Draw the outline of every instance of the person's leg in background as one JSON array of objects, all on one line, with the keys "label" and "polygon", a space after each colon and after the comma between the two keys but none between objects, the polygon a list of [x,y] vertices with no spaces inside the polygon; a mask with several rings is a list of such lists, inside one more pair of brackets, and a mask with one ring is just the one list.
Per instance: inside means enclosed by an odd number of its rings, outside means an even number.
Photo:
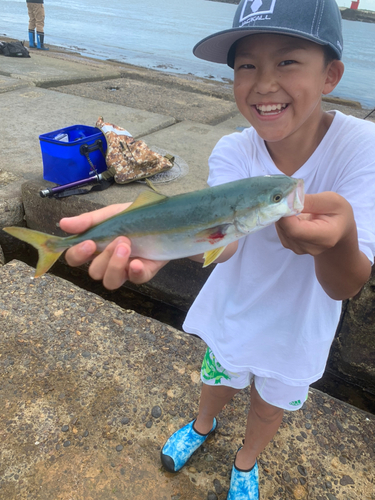
[{"label": "person's leg in background", "polygon": [[41,50],[50,50],[44,46],[44,26],[45,14],[44,5],[42,4],[36,4],[38,7],[36,17],[37,40],[37,48]]},{"label": "person's leg in background", "polygon": [[36,20],[35,16],[34,7],[38,4],[28,3],[27,4],[29,19],[28,33],[29,41],[29,48],[36,48],[35,40],[35,36]]}]

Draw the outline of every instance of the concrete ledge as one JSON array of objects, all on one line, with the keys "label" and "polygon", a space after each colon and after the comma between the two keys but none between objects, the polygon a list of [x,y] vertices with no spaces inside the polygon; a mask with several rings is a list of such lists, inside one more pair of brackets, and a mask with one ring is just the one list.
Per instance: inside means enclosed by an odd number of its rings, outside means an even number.
[{"label": "concrete ledge", "polygon": [[25,81],[41,87],[48,87],[52,85],[66,84],[70,83],[112,78],[118,78],[121,73],[114,67],[107,63],[86,58],[86,62],[82,65],[82,57],[79,62],[70,56],[69,58],[54,53],[53,56],[36,51],[30,50],[30,58],[22,58],[2,57],[0,73],[1,75]]},{"label": "concrete ledge", "polygon": [[0,93],[8,92],[11,91],[26,87],[33,86],[33,84],[29,82],[25,82],[21,81],[18,79],[12,78],[5,76],[0,76]]},{"label": "concrete ledge", "polygon": [[121,78],[91,83],[77,84],[56,87],[55,90],[68,94],[81,95],[103,101],[172,116],[178,121],[187,120],[214,125],[239,112],[238,111],[231,94],[216,92],[216,86],[209,83],[203,85],[156,72],[150,74],[137,71],[126,71]]},{"label": "concrete ledge", "polygon": [[[201,500],[206,498],[224,500],[229,486],[229,474],[237,447],[241,444],[249,402],[248,390],[244,390],[220,413],[218,431],[193,457],[180,473],[174,475],[164,472],[159,461],[160,449],[170,434],[195,416],[200,388],[199,369],[205,347],[201,341],[160,323],[114,305],[61,279],[46,275],[37,280],[32,279],[33,270],[22,263],[13,261],[0,268],[0,394],[1,400],[0,425],[0,498],[5,500],[48,499],[69,500],[74,497],[90,500],[124,499],[141,500]],[[312,389],[303,410],[286,414],[278,434],[259,458],[261,496],[265,499],[373,500],[374,484],[373,476],[375,417]]]}]

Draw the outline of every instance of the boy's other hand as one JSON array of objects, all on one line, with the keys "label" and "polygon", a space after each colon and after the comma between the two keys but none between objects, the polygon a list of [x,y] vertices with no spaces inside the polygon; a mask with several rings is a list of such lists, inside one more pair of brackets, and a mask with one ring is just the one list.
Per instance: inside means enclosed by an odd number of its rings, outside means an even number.
[{"label": "boy's other hand", "polygon": [[[99,254],[95,256],[97,248],[95,242],[90,240],[85,241],[68,249],[65,255],[66,261],[70,266],[75,267],[82,265],[92,260],[89,270],[89,275],[96,280],[102,280],[104,285],[107,289],[112,290],[119,288],[126,281],[130,281],[136,284],[141,284],[150,280],[166,263],[166,261],[153,261],[146,259],[139,258],[135,259],[130,259],[131,247],[131,243],[129,239],[125,237],[118,237],[113,241]],[[74,217],[61,219],[60,224],[61,229],[69,233],[81,233],[126,209],[131,203],[113,205],[91,212]]]},{"label": "boy's other hand", "polygon": [[278,234],[283,245],[297,254],[311,254],[314,258],[316,277],[327,294],[334,300],[344,300],[354,296],[359,292],[371,274],[371,263],[364,253],[360,251],[358,243],[357,229],[351,205],[341,196],[333,192],[324,192],[318,194],[306,195],[304,210],[300,215],[288,218],[282,218],[276,224]]},{"label": "boy's other hand", "polygon": [[283,246],[291,250],[297,254],[309,254],[315,257],[319,255],[325,251],[334,247],[340,242],[344,241],[348,237],[356,236],[356,226],[351,205],[341,196],[333,192],[325,192],[317,194],[306,195],[303,212],[297,216],[281,218],[276,224],[276,228],[280,239]]}]

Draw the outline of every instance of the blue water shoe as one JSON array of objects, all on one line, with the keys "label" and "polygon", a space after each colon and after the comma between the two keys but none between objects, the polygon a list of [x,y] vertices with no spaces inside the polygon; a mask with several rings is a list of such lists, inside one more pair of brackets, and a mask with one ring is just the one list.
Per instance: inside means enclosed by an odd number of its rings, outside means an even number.
[{"label": "blue water shoe", "polygon": [[230,488],[228,493],[227,500],[259,500],[259,492],[258,469],[257,462],[254,466],[250,471],[245,471],[237,469],[233,463],[233,466],[231,476]]},{"label": "blue water shoe", "polygon": [[161,452],[161,461],[166,470],[170,472],[177,472],[183,467],[192,455],[206,440],[209,435],[216,429],[217,423],[216,419],[214,417],[213,427],[209,433],[204,435],[197,432],[193,427],[195,420],[178,430],[173,434],[170,437],[166,442]]}]

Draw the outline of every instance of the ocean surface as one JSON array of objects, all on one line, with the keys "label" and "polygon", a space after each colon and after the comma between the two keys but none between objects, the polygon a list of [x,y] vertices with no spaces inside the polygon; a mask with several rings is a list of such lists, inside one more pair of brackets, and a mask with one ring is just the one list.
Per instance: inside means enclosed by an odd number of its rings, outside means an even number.
[{"label": "ocean surface", "polygon": [[[56,45],[76,51],[84,55],[101,59],[112,59],[139,66],[172,72],[222,80],[232,80],[232,70],[225,65],[204,62],[193,56],[192,49],[199,40],[217,31],[231,27],[236,5],[204,0],[188,0],[184,2],[177,0],[45,0],[46,19],[45,24],[45,43]],[[367,109],[375,108],[375,24],[356,22],[343,20],[345,73],[342,80],[332,95],[343,98],[357,100]],[[0,0],[0,35],[26,40],[28,36],[28,14],[25,0]]]}]

